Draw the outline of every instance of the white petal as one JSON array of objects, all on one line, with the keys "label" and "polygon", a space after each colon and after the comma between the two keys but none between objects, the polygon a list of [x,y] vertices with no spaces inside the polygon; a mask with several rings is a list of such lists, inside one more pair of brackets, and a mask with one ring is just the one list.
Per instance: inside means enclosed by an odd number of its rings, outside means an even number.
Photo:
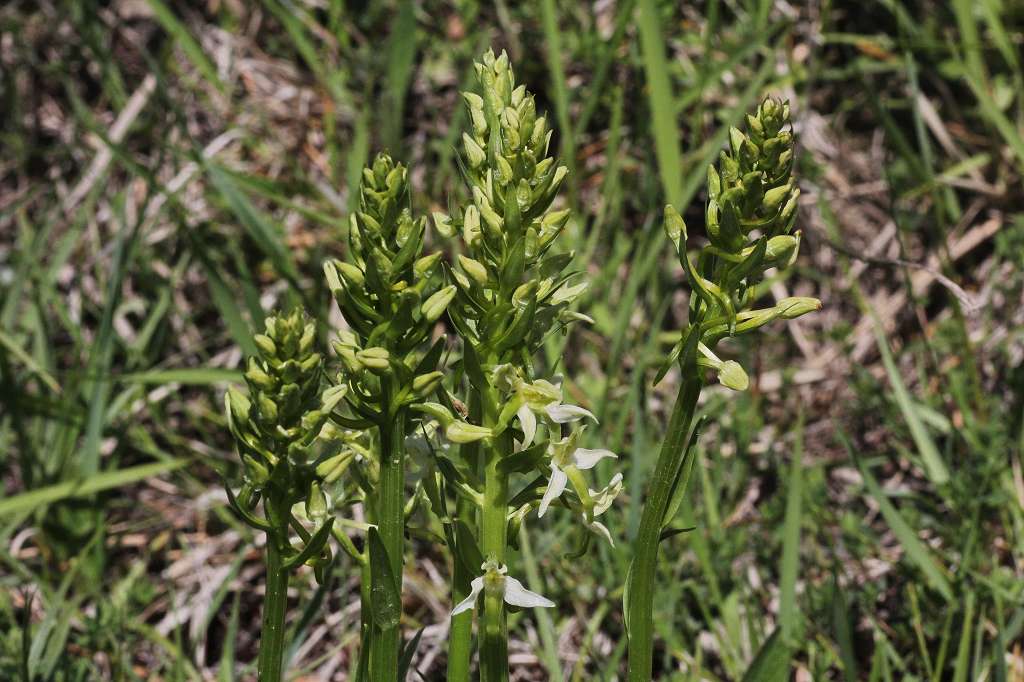
[{"label": "white petal", "polygon": [[533,443],[535,437],[537,424],[536,417],[531,409],[524,403],[517,412],[518,417],[524,433],[524,440],[523,447],[530,447]]},{"label": "white petal", "polygon": [[563,471],[552,465],[550,479],[546,490],[541,501],[538,513],[538,517],[543,517],[552,501],[559,497],[566,488],[568,477]]},{"label": "white petal", "polygon": [[606,449],[599,449],[577,448],[572,455],[572,459],[575,466],[579,469],[584,470],[593,468],[600,460],[607,458],[618,458],[615,453]]},{"label": "white petal", "polygon": [[507,604],[522,607],[543,607],[547,608],[554,607],[555,603],[541,595],[528,590],[516,578],[506,577],[504,589],[504,600]]},{"label": "white petal", "polygon": [[483,576],[475,578],[471,582],[471,593],[453,609],[451,616],[453,617],[473,608],[478,597],[483,588],[484,582]]},{"label": "white petal", "polygon": [[592,531],[606,539],[611,546],[614,547],[614,542],[608,529],[601,523],[596,521],[588,522],[584,513],[583,519],[586,526]]},{"label": "white petal", "polygon": [[563,404],[554,404],[546,406],[545,410],[550,419],[555,422],[560,424],[579,420],[587,417],[596,423],[598,420],[590,411],[578,406]]}]

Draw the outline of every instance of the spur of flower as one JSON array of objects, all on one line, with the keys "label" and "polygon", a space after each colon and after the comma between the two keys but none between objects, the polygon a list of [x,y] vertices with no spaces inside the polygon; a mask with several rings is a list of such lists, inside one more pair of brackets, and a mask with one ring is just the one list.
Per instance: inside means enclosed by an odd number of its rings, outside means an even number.
[{"label": "spur of flower", "polygon": [[531,591],[524,587],[520,581],[507,575],[507,567],[488,560],[482,564],[481,569],[484,573],[471,581],[471,593],[453,609],[451,616],[455,616],[466,611],[474,608],[477,600],[481,593],[498,597],[506,604],[519,607],[540,607],[547,608],[554,607],[555,603],[539,594]]}]

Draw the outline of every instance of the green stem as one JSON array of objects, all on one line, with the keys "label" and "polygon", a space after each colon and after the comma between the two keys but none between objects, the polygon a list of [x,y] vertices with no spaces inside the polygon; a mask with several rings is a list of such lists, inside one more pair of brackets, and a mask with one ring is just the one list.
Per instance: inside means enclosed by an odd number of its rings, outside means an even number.
[{"label": "green stem", "polygon": [[287,605],[287,591],[289,579],[289,572],[283,565],[282,546],[286,541],[286,535],[282,538],[277,522],[280,502],[272,492],[264,501],[267,519],[275,526],[275,530],[268,532],[266,551],[266,590],[263,607],[263,614],[258,665],[258,678],[260,682],[279,682],[282,678],[282,670],[285,645],[285,621]]},{"label": "green stem", "polygon": [[[480,544],[485,560],[491,561],[504,566],[507,543],[508,484],[507,475],[498,469],[503,454],[512,450],[512,432],[507,430],[485,449],[486,462],[485,467],[484,496],[480,530]],[[495,595],[485,595],[479,637],[480,663],[480,682],[507,682],[508,676],[507,630],[505,609],[501,598]],[[490,427],[497,422],[500,409],[496,393],[492,387],[483,398],[484,424]]]},{"label": "green stem", "polygon": [[[447,675],[447,682],[470,682],[470,663],[472,648],[472,634],[473,612],[469,610],[452,618],[449,635],[449,645]],[[458,604],[470,594],[470,582],[474,576],[469,573],[457,555],[453,563],[452,592],[452,604]],[[456,518],[466,519],[472,511],[471,504],[461,496],[456,499]]]},{"label": "green stem", "polygon": [[361,580],[360,585],[360,647],[355,669],[350,677],[355,680],[365,680],[369,665],[372,648],[372,634],[373,630],[371,610],[371,577],[369,561],[367,557],[360,567]]},{"label": "green stem", "polygon": [[[404,443],[407,414],[403,409],[394,412],[380,429],[381,455],[377,506],[376,510],[378,527],[382,542],[387,552],[392,572],[401,587],[404,545]],[[374,635],[371,672],[374,682],[394,682],[397,678],[401,644],[400,625],[392,628],[378,630]]]},{"label": "green stem", "polygon": [[658,546],[669,498],[684,456],[687,438],[702,386],[701,372],[694,367],[684,369],[685,378],[679,390],[665,439],[661,448],[642,514],[638,534],[634,544],[634,554],[629,581],[628,628],[629,682],[650,682],[652,678],[653,636],[653,606]]}]

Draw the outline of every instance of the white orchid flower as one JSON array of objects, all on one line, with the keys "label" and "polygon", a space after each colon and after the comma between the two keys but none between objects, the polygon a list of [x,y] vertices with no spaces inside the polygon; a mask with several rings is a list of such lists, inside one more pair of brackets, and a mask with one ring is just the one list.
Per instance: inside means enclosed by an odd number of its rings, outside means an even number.
[{"label": "white orchid flower", "polygon": [[555,424],[561,424],[573,422],[586,418],[598,421],[593,413],[582,407],[563,403],[561,387],[542,379],[530,383],[521,382],[516,386],[517,398],[522,401],[516,413],[524,433],[523,447],[529,447],[533,443],[537,428],[537,414],[541,414]]},{"label": "white orchid flower", "polygon": [[480,567],[485,573],[471,581],[471,593],[450,612],[452,617],[474,608],[477,600],[481,592],[485,591],[490,594],[499,595],[506,604],[519,607],[540,607],[547,608],[554,607],[555,603],[539,594],[533,592],[524,587],[521,582],[514,578],[507,576],[507,567],[503,565],[498,565],[493,562],[486,562]]},{"label": "white orchid flower", "polygon": [[[571,480],[577,492],[590,493],[579,471],[591,469],[601,460],[607,458],[617,458],[617,454],[605,449],[577,448],[575,444],[582,430],[577,430],[566,438],[549,445],[551,475],[538,510],[538,517],[543,517],[551,503],[563,493]],[[585,506],[592,506],[589,500],[585,500]]]},{"label": "white orchid flower", "polygon": [[590,530],[601,537],[607,540],[610,546],[614,547],[614,542],[608,529],[603,523],[594,520],[595,517],[607,511],[623,488],[623,478],[621,473],[616,473],[605,488],[599,491],[591,489],[588,491],[593,505],[589,515],[585,509],[582,515],[583,523]]}]

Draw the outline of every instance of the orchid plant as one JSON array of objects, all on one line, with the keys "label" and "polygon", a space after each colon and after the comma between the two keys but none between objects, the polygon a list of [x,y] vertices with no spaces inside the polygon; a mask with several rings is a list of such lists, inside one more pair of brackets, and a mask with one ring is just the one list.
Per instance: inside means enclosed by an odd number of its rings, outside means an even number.
[{"label": "orchid plant", "polygon": [[721,153],[719,164],[708,167],[708,202],[704,219],[708,243],[697,251],[695,263],[688,249],[688,233],[683,219],[670,204],[664,211],[664,228],[691,286],[688,322],[657,376],[659,381],[674,364],[679,366],[682,380],[653,476],[647,491],[624,598],[629,649],[629,681],[648,682],[652,679],[653,609],[658,547],[682,502],[693,463],[693,450],[700,424],[691,428],[706,371],[713,371],[724,386],[734,390],[745,390],[750,382],[738,362],[721,359],[714,350],[720,340],[749,333],[777,319],[792,319],[821,308],[820,300],[802,297],[785,298],[769,308],[749,309],[762,293],[758,285],[769,269],[790,267],[797,257],[801,233],[794,231],[799,193],[792,172],[794,153],[789,104],[768,98],[747,119],[747,132],[731,128],[729,149]]},{"label": "orchid plant", "polygon": [[599,492],[590,488],[584,473],[602,459],[616,457],[612,452],[577,447],[585,421],[597,421],[587,409],[565,403],[559,381],[537,376],[533,358],[547,336],[587,317],[569,309],[587,286],[569,267],[575,254],[559,248],[559,238],[570,218],[570,210],[551,208],[568,171],[547,154],[552,131],[524,86],[517,85],[507,55],[488,52],[476,66],[478,92],[463,93],[472,128],[462,136],[464,174],[472,199],[450,215],[434,214],[439,231],[462,236],[457,264],[446,271],[457,291],[446,312],[462,343],[460,394],[469,413],[457,417],[441,404],[433,409],[445,421],[447,439],[462,446],[456,466],[443,467],[450,486],[462,486],[469,501],[458,508],[450,545],[456,565],[453,592],[460,601],[453,611],[448,680],[470,680],[471,612],[480,607],[479,678],[485,682],[508,680],[506,605],[551,607],[554,603],[526,589],[506,572],[518,530],[534,508],[540,518],[555,504],[573,511],[589,529],[610,541],[610,534],[595,518],[608,509],[622,485],[618,475]]},{"label": "orchid plant", "polygon": [[[266,535],[267,583],[258,676],[266,682],[280,681],[285,649],[285,610],[289,575],[305,563],[322,582],[332,559],[331,536],[361,570],[361,648],[352,678],[382,682],[404,679],[410,652],[400,633],[406,534],[441,537],[452,559],[452,603],[447,680],[469,682],[472,673],[474,612],[478,617],[478,679],[488,682],[509,680],[507,608],[556,607],[508,573],[527,522],[564,509],[579,525],[583,552],[594,538],[613,545],[613,535],[601,520],[623,489],[623,474],[607,471],[616,453],[581,445],[597,419],[587,408],[566,402],[561,380],[534,361],[548,336],[590,319],[571,308],[587,287],[560,238],[572,215],[554,204],[568,171],[548,154],[552,130],[523,85],[517,85],[507,55],[487,52],[476,65],[477,90],[463,94],[471,126],[461,139],[467,200],[432,218],[437,237],[453,241],[454,258],[447,262],[440,251],[426,252],[428,221],[412,213],[407,169],[382,153],[362,173],[358,208],[350,218],[345,256],[324,263],[325,280],[345,320],[333,340],[331,361],[316,349],[317,328],[298,311],[268,318],[245,374],[248,396],[232,388],[227,395],[227,417],[242,463],[243,479],[237,494],[227,486],[229,504],[242,519]],[[798,191],[791,176],[793,145],[787,105],[768,99],[748,119],[747,134],[732,130],[730,149],[708,173],[707,243],[691,260],[685,223],[672,206],[665,209],[665,227],[692,287],[688,321],[657,378],[677,363],[684,377],[645,505],[625,593],[631,681],[651,680],[652,616],[658,541],[681,503],[692,461],[691,425],[706,371],[713,371],[724,386],[743,391],[749,382],[740,364],[715,354],[719,340],[754,331],[775,319],[791,319],[820,307],[816,299],[788,298],[769,308],[750,309],[766,270],[790,266],[800,245],[794,229]],[[453,329],[459,342],[450,345],[443,327]],[[609,477],[602,486],[592,483],[596,472]]]}]

